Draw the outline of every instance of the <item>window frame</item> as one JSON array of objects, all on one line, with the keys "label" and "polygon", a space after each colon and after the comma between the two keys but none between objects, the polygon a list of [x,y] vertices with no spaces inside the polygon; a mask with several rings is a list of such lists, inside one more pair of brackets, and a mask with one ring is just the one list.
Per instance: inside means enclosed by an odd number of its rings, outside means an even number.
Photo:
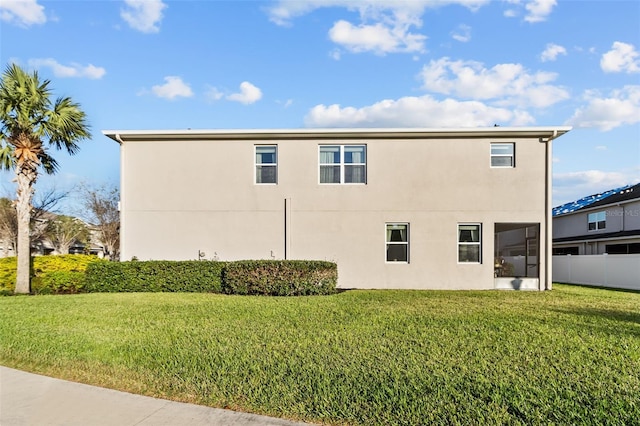
[{"label": "window frame", "polygon": [[[410,263],[410,222],[385,222],[385,247],[385,252],[384,256],[385,260],[385,264],[405,264],[405,265]],[[406,228],[406,241],[388,241],[388,236],[389,226],[398,226],[403,224]],[[388,253],[389,245],[406,246],[406,260],[389,260]]]},{"label": "window frame", "polygon": [[[481,265],[483,262],[482,250],[483,248],[483,227],[481,222],[462,222],[457,224],[456,229],[456,239],[457,263],[461,265]],[[460,232],[462,226],[478,226],[478,235],[479,241],[475,242],[464,242],[460,241]],[[472,261],[474,262],[460,260],[460,245],[469,246],[478,246],[478,261]]]},{"label": "window frame", "polygon": [[[254,185],[278,185],[278,145],[270,144],[255,144],[254,147]],[[275,182],[258,182],[258,178],[259,174],[258,171],[259,167],[273,167],[275,170]],[[274,155],[275,163],[258,163],[258,148],[274,148]]]},{"label": "window frame", "polygon": [[[587,228],[589,232],[598,231],[606,229],[606,221],[607,217],[606,210],[602,211],[594,212],[587,214]],[[594,228],[591,230],[591,224],[594,224]],[[594,220],[592,222],[591,217],[594,216]],[[600,219],[600,214],[603,220],[598,220]],[[600,223],[603,223],[602,227],[600,227]]]},{"label": "window frame", "polygon": [[[490,168],[516,168],[516,149],[515,142],[490,142]],[[493,154],[493,146],[511,146],[511,154]],[[493,158],[511,158],[511,165],[493,165]]]},{"label": "window frame", "polygon": [[[318,183],[321,185],[367,185],[367,144],[320,144],[318,147]],[[345,147],[359,147],[363,148],[363,152],[364,162],[357,163],[353,162],[347,163],[345,160]],[[346,168],[349,166],[362,166],[364,171],[363,182],[345,182],[346,174]],[[328,167],[334,167],[339,166],[340,174],[340,182],[322,182],[322,170],[323,166]],[[339,162],[335,163],[322,163],[322,148],[329,148],[327,147],[338,148],[339,150]]]}]

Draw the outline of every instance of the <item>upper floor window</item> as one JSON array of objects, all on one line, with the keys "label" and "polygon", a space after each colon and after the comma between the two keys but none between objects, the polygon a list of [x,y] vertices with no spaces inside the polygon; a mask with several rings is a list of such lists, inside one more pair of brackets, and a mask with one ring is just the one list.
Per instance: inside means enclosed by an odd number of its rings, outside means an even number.
[{"label": "upper floor window", "polygon": [[386,223],[386,262],[394,262],[409,263],[409,223]]},{"label": "upper floor window", "polygon": [[515,143],[491,143],[491,167],[502,168],[511,168],[515,167]]},{"label": "upper floor window", "polygon": [[277,184],[277,146],[267,146],[259,145],[255,147],[256,158],[255,163],[255,168],[256,184]]},{"label": "upper floor window", "polygon": [[366,184],[366,145],[322,145],[319,147],[320,183],[335,184]]},{"label": "upper floor window", "polygon": [[600,230],[606,228],[606,214],[605,210],[600,212],[588,214],[588,231],[595,230]]},{"label": "upper floor window", "polygon": [[481,263],[481,224],[458,224],[458,263]]}]

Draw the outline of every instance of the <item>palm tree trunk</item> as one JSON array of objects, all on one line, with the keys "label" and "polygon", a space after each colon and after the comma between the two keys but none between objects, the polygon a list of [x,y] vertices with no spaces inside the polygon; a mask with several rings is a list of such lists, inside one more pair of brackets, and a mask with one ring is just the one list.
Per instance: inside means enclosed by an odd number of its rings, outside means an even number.
[{"label": "palm tree trunk", "polygon": [[17,185],[18,183],[16,209],[18,226],[17,257],[17,277],[15,289],[15,294],[26,294],[30,293],[30,260],[31,254],[30,237],[31,204],[33,193],[33,185],[37,177],[37,170],[24,163],[21,167],[16,167],[17,177]]}]

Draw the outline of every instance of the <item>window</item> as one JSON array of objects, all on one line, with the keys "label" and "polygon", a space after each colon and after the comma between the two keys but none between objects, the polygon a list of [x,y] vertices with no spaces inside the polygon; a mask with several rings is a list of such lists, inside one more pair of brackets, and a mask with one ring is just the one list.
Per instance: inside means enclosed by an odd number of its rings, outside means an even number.
[{"label": "window", "polygon": [[458,224],[458,263],[481,263],[481,224]]},{"label": "window", "polygon": [[577,246],[571,246],[567,247],[554,247],[552,250],[552,254],[555,255],[579,255],[579,247]]},{"label": "window", "polygon": [[386,223],[386,262],[397,262],[408,263],[409,259],[409,223]]},{"label": "window", "polygon": [[629,243],[627,244],[620,244],[606,245],[606,253],[611,254],[640,254],[640,243]]},{"label": "window", "polygon": [[256,160],[256,184],[277,184],[277,146],[255,146]]},{"label": "window", "polygon": [[606,212],[604,211],[594,213],[590,213],[588,216],[588,231],[606,229]]},{"label": "window", "polygon": [[330,146],[321,145],[319,149],[320,179],[320,183],[331,184],[366,184],[366,146],[362,145],[336,145]]},{"label": "window", "polygon": [[491,167],[502,168],[511,168],[515,167],[515,143],[491,143]]}]

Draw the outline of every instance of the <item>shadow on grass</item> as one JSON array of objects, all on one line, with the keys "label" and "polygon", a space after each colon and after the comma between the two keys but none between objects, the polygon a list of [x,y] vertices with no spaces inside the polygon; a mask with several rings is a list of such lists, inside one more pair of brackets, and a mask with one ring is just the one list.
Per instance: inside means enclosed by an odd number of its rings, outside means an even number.
[{"label": "shadow on grass", "polygon": [[606,290],[616,292],[629,293],[640,294],[640,290],[620,288],[601,286],[597,285],[581,284],[570,283],[554,282],[554,285],[557,284],[565,286],[569,286],[594,289],[602,290]]},{"label": "shadow on grass", "polygon": [[[564,314],[577,315],[597,319],[606,319],[628,324],[628,323],[640,325],[640,312],[623,311],[607,309],[585,308],[568,308],[564,309],[554,309],[554,311]],[[629,329],[632,333],[640,335],[640,328],[635,329]]]}]

